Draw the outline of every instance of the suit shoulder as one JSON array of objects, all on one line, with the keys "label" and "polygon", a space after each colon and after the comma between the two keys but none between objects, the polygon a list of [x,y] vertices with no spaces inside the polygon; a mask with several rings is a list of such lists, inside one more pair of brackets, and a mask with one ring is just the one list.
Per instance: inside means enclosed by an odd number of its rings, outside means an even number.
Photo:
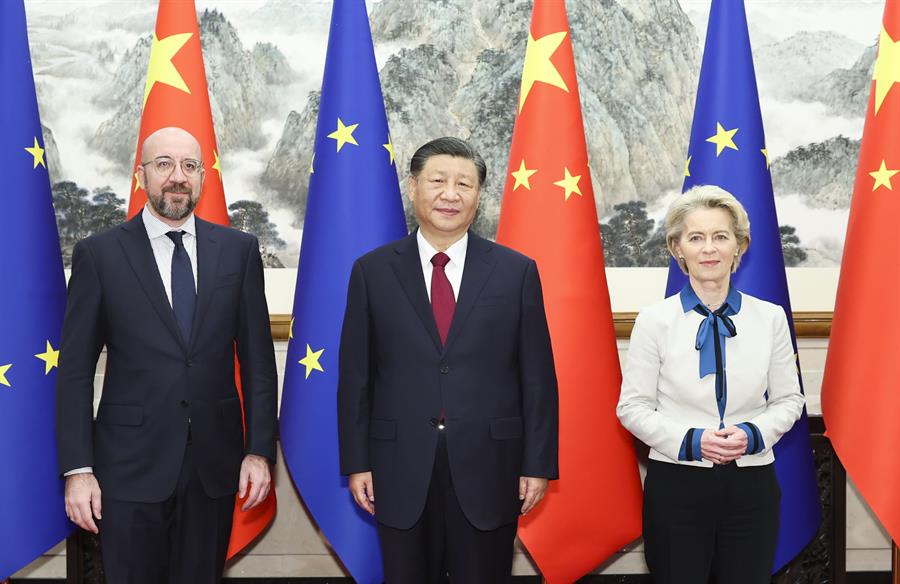
[{"label": "suit shoulder", "polygon": [[742,305],[741,312],[747,311],[748,314],[754,314],[758,316],[763,316],[773,319],[786,318],[785,309],[780,305],[768,301],[742,292],[741,295],[741,301]]},{"label": "suit shoulder", "polygon": [[[360,256],[356,261],[365,266],[374,265],[380,265],[404,250],[404,248],[412,243],[415,248],[415,242],[414,235],[401,238],[382,245]],[[410,237],[414,238],[412,242],[409,241]]]},{"label": "suit shoulder", "polygon": [[674,294],[664,299],[644,306],[639,309],[637,317],[643,324],[647,324],[669,320],[680,312],[684,312],[679,295]]},{"label": "suit shoulder", "polygon": [[498,258],[502,261],[512,262],[524,265],[530,264],[534,260],[528,256],[518,251],[504,245],[485,239],[479,238],[482,243],[491,249],[491,253],[496,253]]},{"label": "suit shoulder", "polygon": [[741,292],[741,296],[742,310],[744,305],[753,310],[776,314],[784,312],[782,307],[779,305],[743,292]]},{"label": "suit shoulder", "polygon": [[257,237],[250,233],[245,232],[235,228],[214,223],[197,218],[196,222],[199,236],[201,230],[206,229],[211,234],[224,241],[229,241],[242,242],[246,244],[257,241]]},{"label": "suit shoulder", "polygon": [[128,223],[126,222],[97,233],[92,234],[82,239],[75,244],[76,247],[88,247],[92,249],[97,249],[111,244],[115,242],[124,228]]}]

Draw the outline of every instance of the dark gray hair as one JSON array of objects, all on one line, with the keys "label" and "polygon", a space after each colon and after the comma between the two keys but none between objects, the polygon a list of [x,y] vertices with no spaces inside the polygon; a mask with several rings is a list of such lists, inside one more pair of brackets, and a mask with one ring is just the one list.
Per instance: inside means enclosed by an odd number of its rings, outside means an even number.
[{"label": "dark gray hair", "polygon": [[424,167],[428,159],[434,156],[444,155],[471,160],[477,169],[480,187],[484,186],[487,174],[486,163],[479,153],[467,141],[454,137],[441,137],[428,142],[420,147],[413,155],[410,161],[410,176],[417,177]]}]

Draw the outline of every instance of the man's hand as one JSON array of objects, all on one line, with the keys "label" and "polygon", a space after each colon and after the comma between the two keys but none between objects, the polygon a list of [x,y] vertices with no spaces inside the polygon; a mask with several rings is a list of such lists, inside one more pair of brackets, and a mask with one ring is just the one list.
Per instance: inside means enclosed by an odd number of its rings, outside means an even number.
[{"label": "man's hand", "polygon": [[735,426],[731,426],[720,430],[704,430],[701,439],[701,454],[703,458],[711,461],[716,464],[727,464],[739,458],[747,452],[748,438],[743,430]]},{"label": "man's hand", "polygon": [[93,518],[102,519],[101,510],[101,491],[98,483],[93,473],[81,473],[72,475],[66,477],[65,490],[65,507],[68,518],[74,523],[84,529],[98,535],[99,530]]},{"label": "man's hand", "polygon": [[265,500],[271,488],[271,475],[268,460],[258,455],[248,454],[243,459],[240,472],[239,489],[239,499],[247,498],[241,509],[247,511],[257,506]]},{"label": "man's hand", "polygon": [[375,497],[372,472],[362,472],[349,475],[349,488],[356,503],[371,515],[375,515]]},{"label": "man's hand", "polygon": [[543,498],[549,483],[549,480],[545,478],[525,477],[520,477],[519,488],[519,500],[524,501],[521,510],[521,514],[525,515],[533,509]]}]

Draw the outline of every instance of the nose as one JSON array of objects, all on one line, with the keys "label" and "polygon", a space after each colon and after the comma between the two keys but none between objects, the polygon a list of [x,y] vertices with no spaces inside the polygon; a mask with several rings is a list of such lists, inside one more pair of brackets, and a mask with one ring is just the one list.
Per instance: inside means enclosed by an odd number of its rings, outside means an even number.
[{"label": "nose", "polygon": [[444,199],[450,201],[456,201],[459,197],[459,193],[454,185],[448,183],[443,190],[441,196]]},{"label": "nose", "polygon": [[169,178],[170,181],[174,183],[184,183],[188,180],[182,169],[181,164],[175,164],[173,171]]},{"label": "nose", "polygon": [[713,244],[712,238],[706,238],[704,241],[703,248],[703,252],[706,253],[712,253],[715,251],[715,247]]}]

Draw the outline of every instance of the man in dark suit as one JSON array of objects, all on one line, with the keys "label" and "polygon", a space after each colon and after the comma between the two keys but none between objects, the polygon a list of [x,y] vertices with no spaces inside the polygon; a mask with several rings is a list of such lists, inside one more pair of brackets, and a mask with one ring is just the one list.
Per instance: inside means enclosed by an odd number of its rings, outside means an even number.
[{"label": "man in dark suit", "polygon": [[505,582],[510,578],[513,546],[519,513],[526,514],[542,499],[549,480],[558,477],[557,448],[558,420],[557,385],[538,272],[534,260],[468,232],[475,215],[486,174],[485,162],[469,144],[456,138],[441,138],[423,145],[411,158],[408,193],[419,224],[418,232],[357,259],[352,270],[341,342],[338,396],[341,468],[356,502],[377,519],[387,583],[392,584],[443,582],[448,571],[452,582],[469,584]]},{"label": "man in dark suit", "polygon": [[[196,218],[192,213],[201,193],[204,174],[200,144],[181,128],[162,128],[144,140],[138,177],[149,198],[143,211],[124,224],[81,241],[74,248],[57,381],[57,425],[59,469],[66,477],[66,510],[72,522],[101,536],[107,583],[199,584],[220,582],[231,528],[235,492],[240,492],[246,510],[264,501],[271,485],[269,462],[275,459],[276,415],[276,372],[258,243],[255,237]],[[96,420],[93,424],[93,384],[98,357],[104,345],[107,351],[103,389]],[[245,429],[234,374],[235,346],[240,363]]]}]

